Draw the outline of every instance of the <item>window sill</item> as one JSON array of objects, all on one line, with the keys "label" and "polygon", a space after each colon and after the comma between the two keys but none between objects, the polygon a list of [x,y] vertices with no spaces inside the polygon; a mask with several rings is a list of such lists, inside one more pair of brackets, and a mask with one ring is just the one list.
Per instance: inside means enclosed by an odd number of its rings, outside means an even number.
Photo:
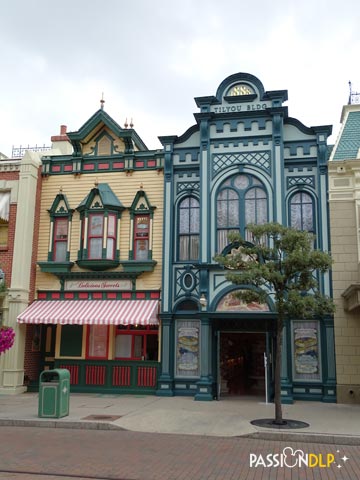
[{"label": "window sill", "polygon": [[110,260],[102,259],[92,260],[86,259],[88,260],[77,260],[76,262],[79,267],[91,270],[97,271],[101,271],[109,269],[118,267],[121,263],[117,260]]},{"label": "window sill", "polygon": [[42,272],[47,273],[51,273],[56,274],[70,272],[74,264],[74,262],[60,262],[49,261],[45,262],[37,262]]},{"label": "window sill", "polygon": [[129,260],[131,261],[122,261],[121,263],[125,272],[152,272],[154,269],[157,262],[153,260],[141,261],[133,260]]}]

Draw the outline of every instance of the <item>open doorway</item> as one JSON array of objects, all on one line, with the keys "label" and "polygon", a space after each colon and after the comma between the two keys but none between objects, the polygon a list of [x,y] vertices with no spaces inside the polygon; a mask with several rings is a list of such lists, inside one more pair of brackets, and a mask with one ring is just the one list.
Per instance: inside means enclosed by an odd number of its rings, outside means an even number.
[{"label": "open doorway", "polygon": [[220,332],[219,353],[219,367],[220,369],[218,379],[220,383],[218,390],[220,395],[244,395],[265,396],[265,382],[264,353],[266,350],[266,337],[265,333],[233,332]]}]

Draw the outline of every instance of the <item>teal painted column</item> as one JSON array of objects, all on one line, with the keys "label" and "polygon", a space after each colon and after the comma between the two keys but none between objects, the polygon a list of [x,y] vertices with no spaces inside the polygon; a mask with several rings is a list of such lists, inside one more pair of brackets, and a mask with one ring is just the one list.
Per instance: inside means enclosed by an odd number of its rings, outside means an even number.
[{"label": "teal painted column", "polygon": [[173,385],[173,362],[172,360],[174,356],[173,351],[174,346],[172,330],[172,320],[171,316],[166,317],[161,317],[161,372],[160,376],[158,380],[158,388],[155,395],[162,396],[174,396]]},{"label": "teal painted column", "polygon": [[323,385],[324,392],[322,400],[329,403],[336,402],[336,371],[335,352],[334,329],[334,325],[333,318],[329,317],[323,320],[322,339],[322,353],[321,357],[324,387]]},{"label": "teal painted column", "polygon": [[200,370],[201,374],[200,379],[197,383],[197,392],[194,399],[198,401],[213,401],[213,396],[212,387],[213,381],[211,373],[211,349],[212,345],[211,338],[211,326],[209,318],[201,318],[201,332],[200,355]]},{"label": "teal painted column", "polygon": [[285,195],[284,159],[283,146],[283,127],[284,107],[273,107],[268,110],[272,117],[273,126],[272,127],[272,153],[273,157],[272,168],[272,173],[274,188],[274,198],[275,202],[274,205],[273,218],[269,220],[283,224],[286,218],[284,201]]},{"label": "teal painted column", "polygon": [[200,212],[200,263],[206,263],[210,260],[209,255],[209,229],[210,207],[210,169],[209,146],[209,121],[211,118],[211,113],[201,113],[197,115],[198,122],[200,119],[200,203],[201,207]]}]

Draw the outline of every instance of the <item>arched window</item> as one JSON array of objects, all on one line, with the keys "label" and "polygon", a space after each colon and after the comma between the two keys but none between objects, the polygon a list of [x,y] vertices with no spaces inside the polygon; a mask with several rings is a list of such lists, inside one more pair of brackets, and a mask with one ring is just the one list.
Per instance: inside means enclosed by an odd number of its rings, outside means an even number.
[{"label": "arched window", "polygon": [[200,214],[199,201],[195,198],[190,196],[183,199],[179,204],[178,210],[179,222],[179,250],[178,259],[182,261],[195,260],[199,259],[199,240],[200,218]]},{"label": "arched window", "polygon": [[249,223],[262,224],[268,222],[268,199],[266,190],[262,182],[252,175],[244,174],[238,174],[228,179],[222,183],[219,189],[216,202],[217,214],[217,251],[220,252],[229,244],[228,236],[230,232],[240,232],[246,240],[249,240],[246,235],[246,227]]},{"label": "arched window", "polygon": [[291,197],[290,202],[290,225],[294,228],[300,230],[304,230],[314,232],[314,205],[312,197],[308,193],[304,192],[297,192]]}]

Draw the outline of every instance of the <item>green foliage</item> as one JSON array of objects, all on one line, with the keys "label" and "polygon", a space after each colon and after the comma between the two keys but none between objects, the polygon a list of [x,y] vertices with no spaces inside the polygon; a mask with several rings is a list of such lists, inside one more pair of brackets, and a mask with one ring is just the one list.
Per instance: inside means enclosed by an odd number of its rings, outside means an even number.
[{"label": "green foliage", "polygon": [[303,318],[326,314],[334,312],[334,306],[331,299],[319,293],[317,274],[326,272],[331,268],[332,260],[328,253],[313,249],[313,235],[305,231],[301,231],[275,223],[270,223],[262,225],[248,225],[247,228],[252,237],[252,244],[246,242],[239,234],[233,233],[228,236],[234,247],[228,256],[218,255],[214,259],[228,269],[226,277],[230,282],[246,288],[236,295],[246,302],[255,301],[264,302],[271,296],[276,311],[283,317],[287,316]]}]

